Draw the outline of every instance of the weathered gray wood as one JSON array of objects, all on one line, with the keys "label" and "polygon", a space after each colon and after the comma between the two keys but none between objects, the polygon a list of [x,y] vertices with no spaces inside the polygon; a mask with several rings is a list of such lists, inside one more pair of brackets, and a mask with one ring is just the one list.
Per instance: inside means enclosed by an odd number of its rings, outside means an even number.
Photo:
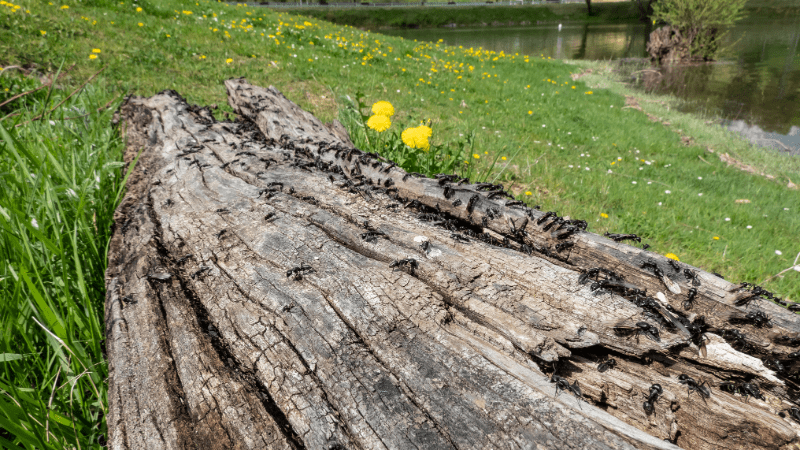
[{"label": "weathered gray wood", "polygon": [[[625,252],[629,249],[580,232],[568,258],[534,256],[477,241],[455,243],[446,229],[418,219],[412,208],[386,208],[396,201],[375,189],[342,189],[353,170],[382,183],[391,175],[401,196],[446,209],[442,189],[435,181],[405,176],[401,169],[377,172],[384,167],[362,158],[339,127],[324,125],[273,90],[256,88],[236,79],[226,83],[233,108],[258,124],[215,123],[210,115],[168,92],[148,99],[131,99],[122,107],[130,161],[140,149],[144,150],[118,215],[107,280],[107,334],[110,369],[110,443],[113,448],[229,447],[386,448],[668,448],[667,437],[688,448],[779,448],[797,441],[797,424],[776,414],[790,405],[784,379],[712,335],[706,358],[683,335],[662,330],[662,341],[620,337],[611,327],[621,319],[641,317],[642,310],[617,294],[597,296],[578,281],[575,263],[581,239]],[[745,374],[761,383],[767,402],[721,393],[715,386],[720,380]],[[481,197],[472,214],[453,215],[481,223],[481,214],[494,205],[508,217],[525,218],[525,213]],[[711,381],[713,393],[706,401],[677,382],[679,373]],[[555,367],[558,375],[579,383],[588,402],[580,402],[547,380]],[[665,388],[652,416],[642,410],[643,396],[654,381]],[[414,257],[420,264],[414,272],[390,267],[393,261]],[[600,374],[597,359],[609,355],[617,359],[617,367]],[[303,263],[315,269],[296,281],[286,271]],[[511,229],[497,218],[489,227],[500,237]],[[453,186],[466,203],[475,186]],[[365,223],[386,235],[364,240]],[[527,239],[532,244],[539,242],[532,224]]]}]

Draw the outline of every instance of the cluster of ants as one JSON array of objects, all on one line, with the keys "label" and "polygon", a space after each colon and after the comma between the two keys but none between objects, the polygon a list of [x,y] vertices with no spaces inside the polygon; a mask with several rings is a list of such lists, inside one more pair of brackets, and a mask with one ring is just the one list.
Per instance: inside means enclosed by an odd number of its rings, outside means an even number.
[{"label": "cluster of ants", "polygon": [[[432,208],[417,201],[400,197],[392,177],[375,182],[362,174],[359,165],[371,165],[374,169],[382,164],[377,154],[365,153],[356,149],[337,147],[320,142],[316,144],[321,155],[330,150],[336,150],[336,158],[351,161],[354,156],[359,161],[339,188],[371,200],[373,191],[385,194],[396,201],[385,208],[392,210],[412,208],[418,211],[418,218],[451,231],[451,238],[458,243],[468,243],[473,239],[495,246],[510,248],[530,255],[534,250],[547,256],[559,258],[558,253],[572,246],[571,242],[558,242],[554,251],[546,247],[531,248],[524,239],[527,233],[511,222],[511,237],[488,233],[488,221],[502,216],[494,206],[487,208],[479,225],[467,220],[457,218],[441,210],[438,204]],[[597,295],[614,292],[645,310],[644,315],[659,325],[655,325],[645,320],[615,323],[612,328],[616,334],[626,336],[643,336],[656,342],[660,341],[659,326],[683,333],[704,352],[708,327],[702,315],[690,321],[671,307],[662,304],[642,290],[626,282],[622,276],[604,268],[593,268],[583,272],[578,279],[581,284],[592,282],[590,289]],[[550,210],[536,220],[536,224],[544,231],[550,231],[555,238],[564,239],[579,231],[586,231],[586,221],[565,219]],[[281,140],[284,147],[313,162],[295,163],[297,167],[308,170],[312,167],[344,176],[342,166],[329,162],[324,162],[305,149],[294,148],[294,142],[284,135]],[[534,219],[533,211],[540,207],[527,208],[499,185],[488,183],[478,183],[473,186],[488,199],[507,197],[513,200],[505,203],[506,207],[523,208],[530,219]],[[783,301],[761,287],[742,282],[741,289],[748,289],[752,295],[738,299],[735,306],[745,306],[757,298],[767,298],[794,311],[800,311],[800,306]],[[681,273],[692,284],[682,305],[684,310],[691,311],[701,283],[696,272],[688,268],[682,268],[671,259],[670,264],[676,273]],[[720,384],[719,389],[744,396],[765,399],[756,383],[727,381]],[[771,320],[762,310],[745,313],[732,313],[728,319],[731,323],[748,323],[756,327],[771,327]],[[438,174],[435,178],[443,190],[443,195],[448,201],[455,195],[454,185],[469,184],[469,179],[447,174]],[[698,393],[703,399],[711,397],[711,389],[705,381],[701,383],[682,373],[677,381],[687,387],[687,394]],[[561,391],[569,392],[579,398],[584,398],[576,380],[572,383],[554,373],[549,380],[556,385],[556,396]],[[722,337],[743,351],[750,346],[744,333],[734,329],[724,329]],[[663,394],[663,387],[653,383],[643,403],[644,411],[652,415],[658,398]],[[414,275],[420,264],[414,257],[391,261],[390,268],[403,269]],[[360,235],[364,241],[372,243],[388,237],[385,233],[371,228],[365,223],[366,231]],[[669,280],[662,267],[652,260],[643,262],[642,267],[650,270],[667,284]],[[304,264],[287,271],[286,276],[299,281],[305,273],[315,272],[313,268]],[[641,243],[641,238],[634,234],[605,233],[605,236],[617,242],[630,241]],[[464,206],[471,217],[480,195],[474,193]],[[598,371],[604,372],[616,366],[616,361],[611,358],[599,364]],[[765,361],[767,365],[781,372],[786,371],[779,359]],[[786,411],[800,423],[800,408],[793,407]],[[786,344],[800,345],[800,339],[782,337]],[[424,178],[420,173],[407,173],[403,175],[403,182],[412,177]],[[396,164],[392,163],[379,170],[387,175]],[[428,240],[420,245],[426,254],[432,246]],[[461,206],[462,200],[452,200],[452,206]],[[329,175],[330,182],[336,181],[333,175]]]}]

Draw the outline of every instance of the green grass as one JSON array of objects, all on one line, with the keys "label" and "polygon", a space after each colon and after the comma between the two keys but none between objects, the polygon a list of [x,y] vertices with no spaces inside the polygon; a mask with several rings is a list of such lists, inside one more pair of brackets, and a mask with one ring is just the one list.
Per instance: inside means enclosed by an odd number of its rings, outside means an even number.
[{"label": "green grass", "polygon": [[338,24],[371,29],[386,28],[400,28],[439,27],[454,24],[463,26],[536,24],[544,22],[568,22],[572,21],[591,22],[635,22],[639,20],[638,8],[631,2],[592,4],[593,13],[590,17],[584,3],[513,6],[469,7],[419,7],[385,8],[370,7],[358,8],[307,8],[289,9],[283,8],[279,10],[327,21]]},{"label": "green grass", "polygon": [[[109,126],[110,111],[96,109],[124,94],[150,95],[165,89],[176,89],[194,104],[220,104],[220,113],[230,111],[222,81],[240,75],[259,85],[272,85],[323,120],[347,119],[346,98],[363,91],[367,105],[382,99],[392,103],[396,111],[389,134],[431,120],[434,146],[468,151],[456,170],[477,179],[503,182],[524,201],[590,222],[590,232],[635,232],[657,252],[678,254],[682,261],[722,274],[735,281],[759,282],[791,266],[798,251],[800,193],[785,187],[789,180],[800,183],[798,160],[755,149],[696,118],[679,114],[666,99],[643,96],[642,107],[672,123],[668,126],[651,122],[644,113],[625,106],[625,87],[610,80],[604,69],[575,83],[570,76],[583,68],[533,55],[502,54],[388,37],[260,8],[237,7],[215,2],[142,1],[137,3],[103,0],[48,2],[25,0],[17,11],[0,4],[0,66],[19,65],[33,71],[27,78],[10,69],[0,73],[0,103],[15,93],[40,85],[38,78],[72,66],[52,93],[45,89],[1,108],[2,125],[0,172],[0,223],[3,227],[0,263],[3,339],[0,350],[0,445],[17,448],[93,448],[104,430],[106,368],[102,354],[103,274],[112,213],[119,197],[121,141]],[[800,274],[791,271],[764,286],[782,296],[800,298]],[[105,66],[105,70],[89,86],[43,120],[16,127],[62,99]],[[729,154],[776,177],[771,180],[728,167],[705,148]],[[695,138],[695,145],[684,146],[677,129]]]},{"label": "green grass", "polygon": [[[122,144],[115,131],[109,128],[110,112],[97,113],[98,103],[107,101],[94,86],[69,100],[42,120],[24,123],[58,103],[70,93],[59,89],[49,92],[46,88],[15,103],[15,115],[0,123],[0,287],[0,319],[3,329],[3,338],[0,344],[0,389],[5,395],[0,396],[0,443],[4,447],[17,448],[13,443],[29,448],[87,447],[105,433],[106,383],[108,372],[103,356],[103,304],[107,246],[113,214],[121,187],[119,173]],[[7,95],[27,91],[40,83],[3,74],[0,78],[0,88]]]}]

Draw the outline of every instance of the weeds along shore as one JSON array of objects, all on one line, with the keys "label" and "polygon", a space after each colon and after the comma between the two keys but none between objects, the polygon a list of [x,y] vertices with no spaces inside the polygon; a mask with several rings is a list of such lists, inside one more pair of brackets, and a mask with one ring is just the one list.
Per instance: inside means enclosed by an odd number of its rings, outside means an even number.
[{"label": "weeds along shore", "polygon": [[[87,0],[37,1],[0,2],[0,104],[0,227],[0,290],[4,338],[0,352],[0,410],[0,439],[30,448],[97,448],[104,442],[107,368],[102,353],[103,275],[112,214],[122,192],[121,138],[111,126],[111,115],[126,94],[148,95],[175,88],[192,103],[220,105],[215,114],[221,119],[230,113],[222,80],[244,76],[256,85],[275,85],[291,99],[324,120],[342,119],[356,140],[383,152],[389,142],[405,161],[431,173],[442,166],[477,179],[503,183],[522,201],[588,222],[590,232],[636,233],[655,251],[735,280],[760,284],[784,298],[800,299],[800,273],[791,269],[800,250],[800,196],[789,184],[800,183],[799,160],[756,149],[670,107],[669,99],[641,96],[610,79],[607,69],[590,63],[571,64],[534,55],[509,54],[393,38],[267,9],[210,2]],[[391,118],[365,126],[371,104],[388,101],[394,110]],[[403,132],[411,127],[430,145],[404,146]]]}]

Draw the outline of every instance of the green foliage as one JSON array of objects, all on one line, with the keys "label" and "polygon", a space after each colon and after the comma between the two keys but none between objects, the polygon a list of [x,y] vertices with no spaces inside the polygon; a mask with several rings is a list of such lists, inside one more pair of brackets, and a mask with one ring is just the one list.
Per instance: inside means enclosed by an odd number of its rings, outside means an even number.
[{"label": "green foliage", "polygon": [[653,13],[652,17],[654,21],[668,24],[679,31],[682,38],[689,49],[690,57],[696,59],[712,60],[719,50],[719,44],[726,28],[732,25],[743,16],[742,12],[747,0],[660,0],[653,5]]},{"label": "green foliage", "polygon": [[397,126],[393,123],[392,130],[387,130],[380,132],[372,129],[366,124],[370,116],[362,112],[368,107],[363,94],[357,93],[355,103],[348,98],[344,108],[340,115],[344,126],[348,129],[351,139],[357,148],[369,152],[374,152],[394,162],[406,171],[420,173],[430,177],[440,173],[453,173],[460,170],[467,177],[470,167],[467,163],[469,153],[475,138],[470,134],[466,139],[442,144],[431,143],[429,149],[425,150],[411,148],[403,142]]},{"label": "green foliage", "polygon": [[[0,296],[0,325],[3,331],[0,349],[0,429],[5,430],[0,436],[3,447],[50,449],[75,448],[98,448],[106,431],[105,422],[108,370],[103,357],[103,335],[104,276],[107,248],[115,208],[122,184],[119,174],[122,145],[117,133],[108,126],[112,109],[97,113],[98,103],[105,103],[102,92],[90,86],[87,91],[75,96],[43,120],[30,122],[32,118],[61,101],[69,91],[44,89],[12,103],[19,116],[12,116],[0,123]],[[9,93],[31,89],[34,83],[28,78],[0,76],[0,88],[11,86]]]}]

